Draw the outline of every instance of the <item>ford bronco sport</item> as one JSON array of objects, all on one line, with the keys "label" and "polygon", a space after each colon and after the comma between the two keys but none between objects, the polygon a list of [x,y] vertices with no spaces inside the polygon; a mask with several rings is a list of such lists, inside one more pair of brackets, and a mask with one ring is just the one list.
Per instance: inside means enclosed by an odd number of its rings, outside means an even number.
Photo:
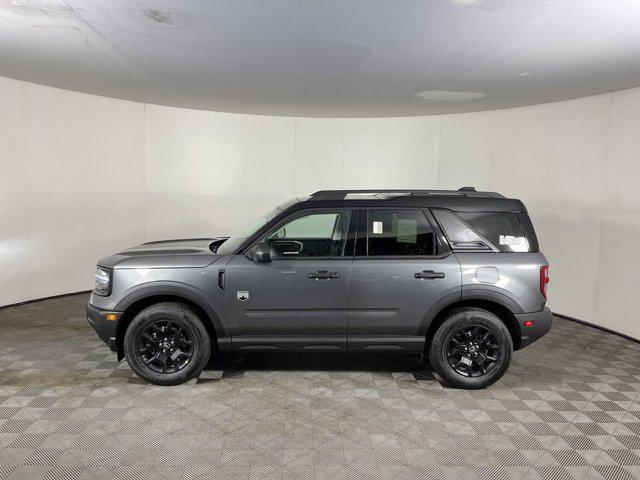
[{"label": "ford bronco sport", "polygon": [[134,372],[151,383],[165,385],[179,384],[199,375],[213,351],[288,350],[425,354],[445,384],[465,388],[484,388],[499,379],[507,370],[513,351],[529,345],[550,330],[552,314],[546,306],[548,262],[540,251],[533,227],[522,201],[467,187],[454,191],[430,190],[320,191],[274,208],[241,234],[230,238],[210,238],[149,242],[100,260],[95,275],[95,286],[87,306],[88,321],[121,360],[125,356]]}]

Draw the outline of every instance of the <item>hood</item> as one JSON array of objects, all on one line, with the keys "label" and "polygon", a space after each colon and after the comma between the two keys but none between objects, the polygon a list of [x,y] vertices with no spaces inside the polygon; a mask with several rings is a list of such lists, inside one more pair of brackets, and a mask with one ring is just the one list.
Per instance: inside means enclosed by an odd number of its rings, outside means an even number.
[{"label": "hood", "polygon": [[142,244],[104,258],[99,261],[98,265],[110,268],[161,268],[184,267],[204,267],[212,263],[221,256],[215,254],[210,247],[213,243],[220,243],[229,237],[182,239],[150,242]]}]

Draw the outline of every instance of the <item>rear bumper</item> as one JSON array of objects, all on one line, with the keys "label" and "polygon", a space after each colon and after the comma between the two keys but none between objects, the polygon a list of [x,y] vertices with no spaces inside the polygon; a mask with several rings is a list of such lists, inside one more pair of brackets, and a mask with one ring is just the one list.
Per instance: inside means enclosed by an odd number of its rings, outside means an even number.
[{"label": "rear bumper", "polygon": [[[538,312],[518,314],[514,314],[519,325],[521,333],[520,349],[529,345],[548,333],[551,328],[553,318],[553,314],[549,308],[545,307],[544,309]],[[525,327],[524,322],[526,321],[533,321],[533,326],[529,327]]]},{"label": "rear bumper", "polygon": [[[117,323],[121,315],[121,312],[117,312],[99,309],[90,304],[87,304],[86,311],[87,321],[96,332],[100,339],[102,339],[109,347],[112,351],[116,351],[116,331]],[[106,320],[106,314],[116,314],[116,320]]]}]

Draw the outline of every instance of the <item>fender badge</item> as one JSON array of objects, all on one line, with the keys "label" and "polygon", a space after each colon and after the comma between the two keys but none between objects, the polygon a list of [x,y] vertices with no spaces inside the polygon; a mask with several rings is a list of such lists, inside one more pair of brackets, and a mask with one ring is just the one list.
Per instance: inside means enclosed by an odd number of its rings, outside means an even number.
[{"label": "fender badge", "polygon": [[249,299],[249,292],[247,291],[237,291],[237,299],[241,301],[245,301]]}]

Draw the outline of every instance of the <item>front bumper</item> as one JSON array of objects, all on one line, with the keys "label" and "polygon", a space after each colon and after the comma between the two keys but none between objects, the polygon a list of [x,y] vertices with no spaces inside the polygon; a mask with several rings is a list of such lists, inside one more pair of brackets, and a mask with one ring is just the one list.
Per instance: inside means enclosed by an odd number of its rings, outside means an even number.
[{"label": "front bumper", "polygon": [[[551,328],[553,318],[553,314],[549,308],[545,307],[544,309],[538,312],[518,314],[514,314],[519,325],[521,333],[520,349],[529,345],[548,333]],[[524,322],[527,321],[533,321],[533,326],[525,327]]]},{"label": "front bumper", "polygon": [[[99,309],[89,303],[86,307],[86,313],[88,322],[96,332],[100,339],[102,339],[109,347],[112,351],[116,351],[116,332],[117,324],[122,312],[117,312]],[[115,320],[107,320],[106,315],[111,314],[116,316]]]}]

